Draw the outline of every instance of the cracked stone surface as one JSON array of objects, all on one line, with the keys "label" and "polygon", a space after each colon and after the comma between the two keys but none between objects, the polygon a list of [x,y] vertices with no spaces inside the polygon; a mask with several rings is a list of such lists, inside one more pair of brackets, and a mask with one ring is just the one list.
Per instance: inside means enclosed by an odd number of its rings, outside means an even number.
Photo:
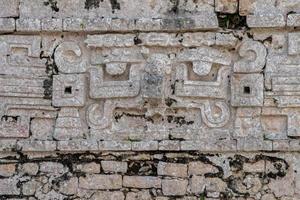
[{"label": "cracked stone surface", "polygon": [[300,200],[300,39],[300,0],[0,0],[0,199],[83,199],[116,200],[274,200]]}]

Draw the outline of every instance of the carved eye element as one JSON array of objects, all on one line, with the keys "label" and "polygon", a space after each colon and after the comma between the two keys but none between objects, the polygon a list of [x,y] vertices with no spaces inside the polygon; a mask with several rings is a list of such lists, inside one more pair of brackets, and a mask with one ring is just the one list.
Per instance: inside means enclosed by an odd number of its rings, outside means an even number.
[{"label": "carved eye element", "polygon": [[120,75],[124,73],[126,69],[127,64],[125,63],[107,63],[106,66],[106,72],[111,75]]},{"label": "carved eye element", "polygon": [[251,94],[251,88],[248,86],[244,86],[244,91],[243,89],[244,93],[245,94]]},{"label": "carved eye element", "polygon": [[65,87],[64,93],[67,94],[72,94],[72,87],[70,86],[66,86],[68,87]]}]

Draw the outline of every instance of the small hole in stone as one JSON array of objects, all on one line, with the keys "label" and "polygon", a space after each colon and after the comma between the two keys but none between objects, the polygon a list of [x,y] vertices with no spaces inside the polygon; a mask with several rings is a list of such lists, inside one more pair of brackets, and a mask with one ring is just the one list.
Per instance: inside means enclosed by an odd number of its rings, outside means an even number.
[{"label": "small hole in stone", "polygon": [[244,86],[244,94],[250,94],[251,92],[251,90],[249,86]]},{"label": "small hole in stone", "polygon": [[72,87],[70,86],[66,86],[68,87],[65,87],[64,93],[67,94],[72,94]]}]

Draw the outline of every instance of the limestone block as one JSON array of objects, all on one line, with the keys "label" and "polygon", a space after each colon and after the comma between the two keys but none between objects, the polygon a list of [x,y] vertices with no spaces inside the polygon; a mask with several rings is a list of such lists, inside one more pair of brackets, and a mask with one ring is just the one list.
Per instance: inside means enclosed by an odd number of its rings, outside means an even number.
[{"label": "limestone block", "polygon": [[170,176],[177,177],[187,177],[187,165],[183,164],[177,164],[169,163],[159,162],[158,164],[157,171],[158,175]]},{"label": "limestone block", "polygon": [[84,177],[80,177],[79,180],[79,187],[87,189],[100,189],[104,190],[109,189],[118,189],[122,188],[122,176],[120,175],[100,175],[94,174],[96,175],[87,175]]},{"label": "limestone block", "polygon": [[235,13],[237,11],[238,5],[238,1],[236,0],[219,0],[215,1],[215,9],[217,12],[228,13]]},{"label": "limestone block", "polygon": [[145,176],[124,176],[123,179],[123,185],[124,187],[135,188],[161,188],[161,179],[157,177]]},{"label": "limestone block", "polygon": [[1,0],[0,3],[1,6],[0,7],[1,13],[0,11],[0,15],[1,19],[3,17],[18,17],[19,15],[19,5],[20,1],[18,0],[10,0],[12,1]]},{"label": "limestone block", "polygon": [[188,182],[187,180],[186,180],[168,179],[163,179],[162,182],[162,190],[164,195],[169,196],[181,196],[185,195],[187,190]]}]

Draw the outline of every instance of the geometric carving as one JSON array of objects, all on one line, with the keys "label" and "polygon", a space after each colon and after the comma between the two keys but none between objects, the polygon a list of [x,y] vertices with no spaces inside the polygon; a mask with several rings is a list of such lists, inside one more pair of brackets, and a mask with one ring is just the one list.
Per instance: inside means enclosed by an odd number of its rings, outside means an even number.
[{"label": "geometric carving", "polygon": [[53,100],[53,105],[58,107],[65,106],[84,106],[85,102],[86,93],[85,86],[85,75],[83,74],[70,74],[66,75],[60,74],[62,75],[54,75],[53,78],[53,95],[52,102]]},{"label": "geometric carving", "polygon": [[[196,49],[188,49],[179,54],[178,59],[179,63],[176,67],[176,78],[175,93],[177,96],[196,97],[205,97],[220,98],[224,99],[227,95],[227,90],[229,82],[228,76],[230,75],[230,68],[223,65],[230,65],[231,60],[229,55],[215,49],[209,48],[198,48]],[[212,73],[213,81],[200,80],[203,76],[207,76],[212,70],[213,64],[221,65],[216,73]],[[190,70],[192,70],[199,76],[198,80],[190,80],[189,76]],[[189,70],[187,65],[191,61],[193,68],[191,69]],[[216,78],[213,77],[216,76]]]},{"label": "geometric carving", "polygon": [[84,132],[78,110],[77,108],[62,108],[59,113],[57,118],[56,121],[54,132],[54,138],[59,140],[74,139],[82,138]]},{"label": "geometric carving", "polygon": [[127,97],[131,97],[135,96],[139,93],[140,87],[140,76],[139,71],[140,65],[138,64],[131,64],[127,70],[129,71],[128,79],[123,81],[114,80],[110,81],[106,81],[104,78],[105,71],[105,67],[103,66],[92,67],[89,69],[90,79],[90,94],[89,92],[90,97],[95,99],[102,98],[106,98]]},{"label": "geometric carving", "polygon": [[234,106],[263,106],[263,75],[261,74],[235,74],[232,76],[231,83],[231,105]]},{"label": "geometric carving", "polygon": [[243,58],[234,63],[234,72],[245,73],[261,72],[265,64],[266,60],[267,51],[265,47],[262,43],[256,41],[246,40],[241,45],[239,49],[239,55]]},{"label": "geometric carving", "polygon": [[25,116],[3,116],[2,118],[1,116],[0,127],[0,137],[29,137],[29,132],[30,118]]}]

